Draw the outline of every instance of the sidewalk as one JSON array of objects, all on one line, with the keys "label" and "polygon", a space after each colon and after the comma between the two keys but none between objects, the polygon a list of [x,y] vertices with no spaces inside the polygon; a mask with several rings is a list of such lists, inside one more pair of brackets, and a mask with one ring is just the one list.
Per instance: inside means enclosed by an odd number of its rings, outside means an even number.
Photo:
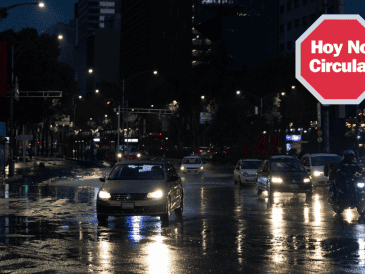
[{"label": "sidewalk", "polygon": [[19,161],[18,163],[14,163],[14,176],[10,177],[8,175],[9,170],[9,166],[6,167],[5,172],[5,178],[3,173],[0,178],[0,183],[5,183],[15,181],[20,181],[25,180],[33,182],[44,180],[52,177],[57,176],[60,171],[70,171],[74,168],[82,167],[85,168],[98,168],[107,167],[111,164],[103,161],[95,162],[85,161],[71,160],[63,158],[59,158],[43,156],[33,156],[32,161],[28,162]]}]

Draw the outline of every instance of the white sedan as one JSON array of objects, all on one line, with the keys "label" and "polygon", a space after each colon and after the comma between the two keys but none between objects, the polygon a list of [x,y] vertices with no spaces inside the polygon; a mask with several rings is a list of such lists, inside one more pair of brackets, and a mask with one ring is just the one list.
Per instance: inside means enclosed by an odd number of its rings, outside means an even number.
[{"label": "white sedan", "polygon": [[203,164],[205,164],[206,163],[202,161],[201,157],[197,156],[187,156],[185,157],[184,157],[182,162],[181,164],[180,171],[183,173],[193,174],[197,174],[201,175],[204,173],[204,169]]},{"label": "white sedan", "polygon": [[262,163],[263,163],[263,161],[258,159],[243,159],[239,160],[234,170],[234,180],[235,184],[239,183],[244,184],[245,182],[248,183],[255,183],[257,178],[257,171]]}]

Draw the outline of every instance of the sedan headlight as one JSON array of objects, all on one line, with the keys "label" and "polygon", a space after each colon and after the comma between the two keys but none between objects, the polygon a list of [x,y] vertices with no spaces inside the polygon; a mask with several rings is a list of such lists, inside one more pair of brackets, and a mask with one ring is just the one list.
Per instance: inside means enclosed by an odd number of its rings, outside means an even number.
[{"label": "sedan headlight", "polygon": [[364,188],[365,184],[365,183],[357,183],[357,187],[362,188]]},{"label": "sedan headlight", "polygon": [[160,190],[156,190],[158,191],[148,193],[147,196],[147,198],[156,198],[154,199],[162,198],[163,194],[164,193]]},{"label": "sedan headlight", "polygon": [[309,183],[310,181],[310,179],[308,178],[304,178],[303,182],[305,183]]},{"label": "sedan headlight", "polygon": [[186,167],[182,166],[181,165],[180,170],[184,170],[185,168]]},{"label": "sedan headlight", "polygon": [[110,199],[111,197],[110,193],[109,193],[105,191],[100,191],[99,194],[99,198],[106,199]]},{"label": "sedan headlight", "polygon": [[137,157],[140,158],[141,156],[140,152],[139,154],[138,152]]},{"label": "sedan headlight", "polygon": [[313,170],[313,175],[316,177],[322,176],[323,174],[323,172],[321,171],[315,170],[314,172]]},{"label": "sedan headlight", "polygon": [[281,183],[284,181],[279,177],[272,177],[271,180],[271,182],[276,183]]},{"label": "sedan headlight", "polygon": [[204,169],[202,165],[200,168],[200,170],[203,170]]}]

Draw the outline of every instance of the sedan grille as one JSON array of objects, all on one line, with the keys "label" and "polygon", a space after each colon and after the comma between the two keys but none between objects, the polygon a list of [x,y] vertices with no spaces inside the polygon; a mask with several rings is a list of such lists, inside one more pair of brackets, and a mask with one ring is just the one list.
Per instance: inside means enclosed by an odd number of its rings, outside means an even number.
[{"label": "sedan grille", "polygon": [[[140,200],[146,200],[147,198],[147,193],[138,193],[132,194],[133,193],[129,194],[111,194],[111,200],[117,201]],[[128,199],[127,200],[127,195],[131,197]]]}]

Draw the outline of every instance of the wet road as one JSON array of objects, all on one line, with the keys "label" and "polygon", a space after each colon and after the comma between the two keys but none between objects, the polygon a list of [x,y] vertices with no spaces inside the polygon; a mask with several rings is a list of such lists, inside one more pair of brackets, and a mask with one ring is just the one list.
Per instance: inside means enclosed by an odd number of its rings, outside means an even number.
[{"label": "wet road", "polygon": [[35,186],[21,184],[13,185],[0,185],[0,273],[204,273],[302,273],[306,272],[327,273],[363,273],[365,261],[365,226],[355,209],[346,211],[339,216],[335,215],[327,202],[328,188],[318,188],[310,201],[304,195],[278,194],[271,203],[265,195],[257,197],[253,187],[241,187],[234,184],[231,170],[223,166],[207,163],[205,176],[201,178],[191,176],[182,178],[185,191],[185,205],[183,219],[179,220],[173,213],[170,225],[162,226],[159,217],[141,217],[109,218],[108,226],[98,226],[95,209],[97,192],[102,183],[98,179],[108,169],[76,169],[73,173],[53,181]]}]

